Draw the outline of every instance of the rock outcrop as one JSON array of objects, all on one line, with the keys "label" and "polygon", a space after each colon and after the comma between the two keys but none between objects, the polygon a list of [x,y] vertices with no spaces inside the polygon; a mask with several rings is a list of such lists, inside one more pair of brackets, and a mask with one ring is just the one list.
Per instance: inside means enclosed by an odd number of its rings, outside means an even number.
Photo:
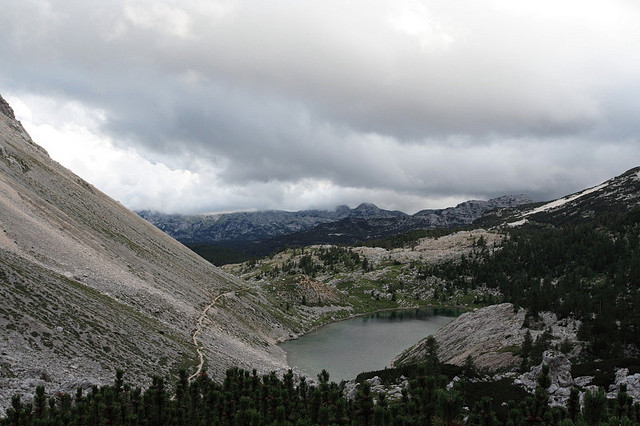
[{"label": "rock outcrop", "polygon": [[[581,401],[586,390],[596,391],[598,387],[591,384],[594,378],[593,376],[572,377],[571,369],[573,365],[566,355],[555,350],[548,350],[543,353],[542,362],[514,380],[515,385],[521,386],[533,394],[537,385],[537,379],[541,372],[543,364],[548,366],[551,384],[547,390],[549,394],[549,405],[566,407],[572,388],[577,388],[580,392]],[[640,373],[630,374],[628,368],[618,368],[615,374],[615,381],[609,387],[607,391],[607,398],[612,399],[616,398],[620,389],[624,385],[627,390],[627,394],[632,398],[634,403],[640,402]]]},{"label": "rock outcrop", "polygon": [[[520,309],[515,313],[513,304],[503,303],[463,314],[440,329],[434,336],[439,344],[439,361],[462,366],[470,355],[477,367],[488,373],[512,370],[519,366],[522,360],[519,355],[527,330],[531,333],[533,342],[547,330],[549,334],[549,345],[558,345],[569,342],[574,348],[571,356],[578,355],[581,346],[576,344],[580,322],[566,318],[559,321],[555,314],[547,312],[540,312],[534,329],[523,328],[525,317],[525,309]],[[425,355],[425,339],[402,353],[394,360],[394,364],[399,365],[420,361]]]},{"label": "rock outcrop", "polygon": [[571,374],[571,361],[563,354],[553,350],[546,350],[543,354],[542,364],[532,367],[530,371],[522,375],[518,378],[514,380],[514,384],[522,386],[528,391],[533,393],[537,385],[537,378],[541,373],[543,364],[549,366],[549,376],[551,380],[551,385],[547,390],[549,394],[549,402],[551,406],[565,406],[569,398],[571,389],[575,384],[574,380]]},{"label": "rock outcrop", "polygon": [[615,382],[610,387],[607,394],[608,398],[615,398],[622,385],[626,386],[627,392],[633,399],[634,403],[640,402],[640,373],[629,374],[629,368],[621,368],[616,371]]},{"label": "rock outcrop", "polygon": [[[517,366],[521,361],[520,357],[516,355],[523,341],[526,330],[522,328],[526,312],[522,308],[515,313],[512,303],[503,303],[463,314],[443,327],[434,335],[439,345],[439,361],[462,366],[469,355],[472,358],[477,368],[491,372],[510,369]],[[418,361],[424,357],[426,340],[423,340],[398,356],[394,361],[395,365],[407,364]]]},{"label": "rock outcrop", "polygon": [[6,100],[0,95],[0,113],[13,120],[15,120],[15,116],[13,110]]}]

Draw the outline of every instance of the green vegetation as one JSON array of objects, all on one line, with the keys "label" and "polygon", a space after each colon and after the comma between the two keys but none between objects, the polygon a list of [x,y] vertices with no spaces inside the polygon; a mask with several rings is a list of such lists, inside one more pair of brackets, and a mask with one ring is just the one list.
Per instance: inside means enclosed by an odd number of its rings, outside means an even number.
[{"label": "green vegetation", "polygon": [[244,262],[250,260],[257,258],[253,254],[247,253],[241,250],[237,250],[229,246],[205,243],[184,243],[187,247],[211,263],[217,266],[221,266],[227,264]]},{"label": "green vegetation", "polygon": [[[0,426],[17,425],[310,425],[515,425],[539,424],[552,425],[638,424],[640,420],[640,404],[634,404],[624,388],[615,400],[607,400],[603,390],[586,393],[582,411],[577,402],[577,392],[573,391],[568,408],[549,407],[547,389],[551,383],[546,365],[538,379],[538,386],[533,396],[505,381],[479,383],[468,380],[461,367],[441,365],[435,357],[427,363],[360,375],[354,397],[345,396],[345,384],[330,383],[327,371],[319,373],[317,384],[308,383],[304,378],[297,379],[290,370],[280,378],[274,373],[262,375],[237,368],[228,369],[223,383],[215,383],[204,372],[190,384],[185,370],[180,371],[178,380],[171,387],[163,377],[153,376],[151,386],[144,390],[124,382],[123,371],[117,370],[114,385],[93,388],[86,395],[79,389],[74,396],[60,392],[47,397],[44,386],[39,386],[32,402],[26,403],[15,395],[4,419],[0,419]],[[408,379],[409,386],[393,396],[372,386],[366,379],[373,374],[384,377],[384,383],[393,383],[401,374]],[[459,378],[452,387],[447,388],[454,374]]]},{"label": "green vegetation", "polygon": [[[495,301],[496,297],[479,288],[472,291],[458,289],[444,280],[438,279],[427,282],[419,274],[419,261],[387,258],[373,260],[356,248],[326,245],[289,249],[259,260],[252,260],[239,265],[227,265],[226,270],[263,287],[271,305],[282,309],[268,309],[284,323],[305,324],[300,331],[349,316],[382,310],[437,306],[484,306]],[[343,311],[335,311],[320,318],[311,318],[306,307],[321,307],[325,306],[343,307]]]},{"label": "green vegetation", "polygon": [[476,255],[436,265],[421,266],[421,276],[441,278],[457,288],[472,289],[481,286],[498,290],[504,300],[526,308],[530,317],[536,318],[540,311],[552,311],[563,317],[571,316],[582,321],[579,337],[588,342],[588,349],[593,356],[603,358],[621,357],[628,346],[640,347],[640,312],[640,207],[626,213],[602,215],[587,223],[539,229],[509,229],[501,247],[496,250],[482,250]]},{"label": "green vegetation", "polygon": [[370,240],[355,245],[371,247],[379,247],[387,249],[402,248],[415,246],[420,239],[425,238],[437,238],[460,231],[460,228],[448,228],[444,229],[419,229],[400,234],[378,239]]}]

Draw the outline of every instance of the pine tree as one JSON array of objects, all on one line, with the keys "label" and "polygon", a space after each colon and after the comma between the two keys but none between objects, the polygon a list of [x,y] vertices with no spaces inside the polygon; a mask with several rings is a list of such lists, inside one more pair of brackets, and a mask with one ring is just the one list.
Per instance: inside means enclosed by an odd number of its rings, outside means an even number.
[{"label": "pine tree", "polygon": [[45,387],[41,385],[36,387],[36,391],[33,404],[34,404],[34,414],[36,418],[41,419],[45,418],[46,412],[46,404]]},{"label": "pine tree", "polygon": [[463,404],[462,396],[456,390],[448,391],[439,388],[436,394],[436,417],[438,421],[437,423],[446,426],[462,425],[461,412]]},{"label": "pine tree", "polygon": [[584,400],[583,416],[585,421],[592,426],[599,424],[599,422],[605,418],[607,413],[607,401],[605,393],[603,389],[599,387],[598,391],[593,392],[589,390],[585,393]]},{"label": "pine tree", "polygon": [[542,364],[542,367],[541,372],[537,378],[537,382],[538,384],[541,388],[546,390],[551,386],[552,382],[551,378],[549,374],[550,370],[549,365],[545,364]]},{"label": "pine tree", "polygon": [[531,334],[529,329],[526,330],[525,336],[523,341],[521,354],[522,360],[520,371],[525,373],[528,369],[529,363],[529,359],[531,354],[532,348],[533,343]]},{"label": "pine tree", "polygon": [[573,422],[577,422],[578,416],[580,412],[579,390],[575,387],[572,387],[570,393],[569,399],[567,403],[567,409],[569,417]]},{"label": "pine tree", "polygon": [[371,417],[373,413],[373,406],[374,408],[373,398],[371,392],[371,386],[367,381],[361,384],[361,389],[357,392],[356,397],[357,415],[363,425],[369,425]]}]

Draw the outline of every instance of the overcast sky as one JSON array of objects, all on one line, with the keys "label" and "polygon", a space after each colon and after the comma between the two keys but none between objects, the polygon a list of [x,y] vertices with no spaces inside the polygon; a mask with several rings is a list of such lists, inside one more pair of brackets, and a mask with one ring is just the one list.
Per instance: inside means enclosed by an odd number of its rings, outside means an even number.
[{"label": "overcast sky", "polygon": [[640,8],[638,0],[477,0],[305,0],[293,1],[271,0],[0,0],[0,90],[37,143],[45,147],[52,157],[130,208],[189,213],[265,209],[330,208],[367,202],[412,213],[421,209],[447,207],[468,199],[485,199],[503,194],[524,193],[541,202],[597,184],[640,164]]}]

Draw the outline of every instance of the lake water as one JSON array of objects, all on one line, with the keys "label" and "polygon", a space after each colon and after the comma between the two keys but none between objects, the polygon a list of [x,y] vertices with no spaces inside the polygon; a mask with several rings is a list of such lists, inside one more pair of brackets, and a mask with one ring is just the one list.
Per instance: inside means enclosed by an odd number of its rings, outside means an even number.
[{"label": "lake water", "polygon": [[331,381],[338,382],[355,378],[360,372],[379,370],[389,367],[394,357],[421,339],[434,333],[458,315],[458,311],[447,309],[423,309],[419,310],[411,310],[383,312],[328,324],[297,339],[285,342],[280,345],[287,353],[287,361],[290,366],[296,367],[314,379],[324,368],[329,372]]}]

